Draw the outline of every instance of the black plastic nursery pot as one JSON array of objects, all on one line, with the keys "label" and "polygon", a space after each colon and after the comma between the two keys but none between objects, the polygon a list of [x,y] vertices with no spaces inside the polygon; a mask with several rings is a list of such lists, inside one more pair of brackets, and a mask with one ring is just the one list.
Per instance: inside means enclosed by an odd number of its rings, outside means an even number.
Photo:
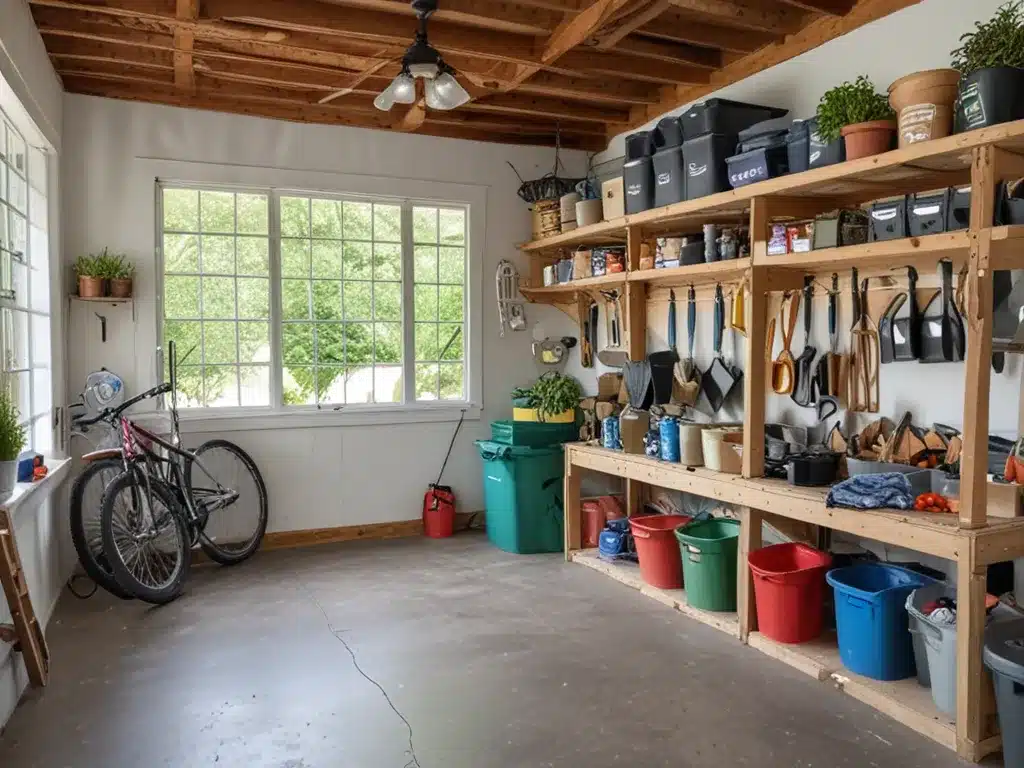
[{"label": "black plastic nursery pot", "polygon": [[992,67],[978,70],[960,81],[957,104],[955,129],[958,133],[1008,122],[1024,118],[1024,69],[1012,67]]}]

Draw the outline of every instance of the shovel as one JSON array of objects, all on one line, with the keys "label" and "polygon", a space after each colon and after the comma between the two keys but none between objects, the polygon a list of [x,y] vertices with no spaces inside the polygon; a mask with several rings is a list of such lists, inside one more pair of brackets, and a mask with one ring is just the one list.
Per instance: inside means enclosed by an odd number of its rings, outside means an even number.
[{"label": "shovel", "polygon": [[715,301],[714,349],[715,357],[712,363],[702,378],[702,386],[713,411],[717,413],[742,377],[742,372],[735,366],[727,364],[722,355],[722,345],[725,323],[725,310],[723,293],[720,284],[716,286]]},{"label": "shovel", "polygon": [[607,330],[606,347],[598,353],[598,360],[605,366],[618,368],[623,366],[628,360],[628,353],[622,348],[621,329],[621,302],[618,291],[602,291],[605,301],[605,306]]},{"label": "shovel", "polygon": [[814,387],[814,360],[817,354],[817,350],[811,343],[812,313],[813,277],[808,276],[804,278],[803,300],[805,341],[805,347],[799,356],[794,362],[795,384],[791,397],[796,404],[802,407],[813,407],[815,402]]},{"label": "shovel", "polygon": [[[695,331],[696,317],[696,296],[694,287],[690,286],[688,294],[687,320],[688,342],[688,357],[676,365],[675,372],[675,378],[678,385],[676,394],[681,404],[692,407],[697,404],[701,390],[701,383],[702,375],[694,358]],[[674,308],[674,304],[670,304],[670,313]]]},{"label": "shovel", "polygon": [[652,353],[648,357],[654,389],[654,405],[664,405],[671,402],[675,389],[674,369],[680,360],[676,347],[676,317],[675,294],[673,289],[670,294],[667,332],[668,350]]}]

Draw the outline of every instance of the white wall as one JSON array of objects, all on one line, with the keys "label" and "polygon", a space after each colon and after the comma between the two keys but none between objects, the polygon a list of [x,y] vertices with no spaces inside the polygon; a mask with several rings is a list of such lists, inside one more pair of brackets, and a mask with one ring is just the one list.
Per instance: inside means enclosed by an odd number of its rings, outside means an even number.
[{"label": "white wall", "polygon": [[[483,509],[481,469],[473,439],[489,437],[489,421],[510,416],[509,388],[528,383],[537,375],[530,353],[528,332],[499,337],[493,272],[500,259],[511,259],[527,270],[513,244],[529,239],[530,223],[526,205],[515,195],[519,183],[505,161],[511,161],[525,178],[536,178],[550,170],[554,150],[471,142],[340,127],[310,125],[69,95],[64,104],[65,260],[106,247],[125,252],[138,263],[134,326],[131,309],[107,310],[109,342],[100,345],[96,323],[89,310],[73,316],[69,352],[69,391],[76,391],[88,371],[104,365],[124,376],[131,393],[153,385],[155,378],[153,351],[156,330],[152,167],[175,162],[179,180],[209,180],[214,175],[274,177],[260,169],[279,169],[281,176],[323,179],[331,173],[341,187],[410,179],[409,186],[465,185],[486,193],[486,216],[482,254],[483,411],[478,421],[466,421],[443,480],[455,488],[462,510]],[[331,527],[418,518],[426,485],[435,481],[455,424],[451,420],[438,423],[260,430],[231,427],[222,434],[251,452],[266,478],[271,498],[270,531]],[[567,324],[552,308],[529,306],[528,320],[545,319],[560,335]],[[585,167],[583,153],[567,153],[568,171],[578,173]],[[205,433],[187,436],[191,443],[214,436]]]},{"label": "white wall", "polygon": [[[36,146],[48,146],[50,150],[59,150],[62,106],[62,90],[31,17],[28,5],[24,0],[3,0],[0,4],[0,103],[19,124],[26,115],[35,125],[35,131],[29,133],[28,140]],[[62,567],[62,547],[65,513],[58,496],[50,496],[19,509],[14,514],[15,535],[27,577],[35,612],[45,628],[68,572]],[[28,682],[20,654],[12,653],[8,644],[0,646],[0,728],[5,723]],[[62,333],[60,269],[51,269],[54,282],[52,294],[54,336],[58,343],[53,343],[55,396],[61,398],[63,389],[59,383],[63,376]],[[49,173],[51,265],[59,250],[59,221],[57,161],[54,157]],[[6,600],[0,602],[0,624],[11,623]]]}]

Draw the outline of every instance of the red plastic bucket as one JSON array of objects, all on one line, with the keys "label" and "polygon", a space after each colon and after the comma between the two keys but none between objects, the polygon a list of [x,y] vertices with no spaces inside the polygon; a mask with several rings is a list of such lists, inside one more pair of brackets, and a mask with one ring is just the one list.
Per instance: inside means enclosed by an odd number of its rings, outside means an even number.
[{"label": "red plastic bucket", "polygon": [[822,627],[825,574],[831,564],[831,556],[801,543],[785,543],[764,548],[749,554],[748,560],[753,576],[759,630],[770,639],[785,643],[800,643],[812,640],[821,635]]},{"label": "red plastic bucket", "polygon": [[667,589],[683,587],[683,575],[680,548],[674,534],[675,528],[690,522],[692,518],[684,515],[650,515],[630,518],[630,524],[636,547],[641,575],[645,582],[651,586]]}]

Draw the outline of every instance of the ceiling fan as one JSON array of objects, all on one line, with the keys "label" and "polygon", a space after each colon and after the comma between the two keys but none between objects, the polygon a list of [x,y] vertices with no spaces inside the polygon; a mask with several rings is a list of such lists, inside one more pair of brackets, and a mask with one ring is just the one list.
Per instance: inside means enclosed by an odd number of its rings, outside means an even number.
[{"label": "ceiling fan", "polygon": [[379,96],[374,101],[375,108],[388,112],[394,104],[412,104],[416,102],[416,79],[424,79],[425,100],[427,107],[437,110],[452,110],[470,101],[470,95],[455,78],[455,70],[444,61],[438,51],[428,44],[427,24],[430,17],[437,9],[439,0],[412,0],[411,5],[419,20],[419,27],[414,41],[402,57],[402,70]]}]

